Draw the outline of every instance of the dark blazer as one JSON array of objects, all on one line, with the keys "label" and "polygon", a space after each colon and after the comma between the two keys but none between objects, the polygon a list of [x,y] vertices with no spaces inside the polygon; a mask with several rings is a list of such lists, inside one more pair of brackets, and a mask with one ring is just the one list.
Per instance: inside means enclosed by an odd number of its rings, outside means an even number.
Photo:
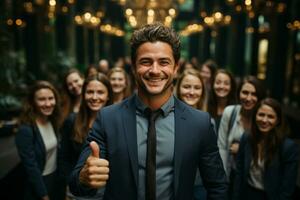
[{"label": "dark blazer", "polygon": [[[226,199],[226,193],[227,187],[225,174],[216,141],[216,136],[211,125],[209,114],[194,109],[175,98],[175,106],[174,110],[175,120],[174,169],[174,195],[176,200],[184,200],[193,199],[193,192],[196,170],[199,166],[203,181],[208,193],[208,199],[217,199],[222,200]],[[102,108],[98,115],[86,142],[95,141],[100,145],[101,157],[106,158],[109,162],[110,171],[105,193],[104,199],[112,200],[125,199],[136,200],[138,192],[138,160],[137,143],[135,98],[134,96],[118,104]],[[71,176],[70,187],[71,191],[77,195],[91,194],[97,190],[87,188],[79,183],[79,173],[85,161],[90,154],[90,149],[87,143]]]},{"label": "dark blazer", "polygon": [[75,120],[77,115],[76,113],[71,113],[65,121],[62,128],[61,132],[62,136],[60,144],[59,159],[60,171],[62,176],[67,180],[72,170],[76,164],[82,149],[83,145],[84,144],[76,142],[73,138]]},{"label": "dark blazer", "polygon": [[[264,175],[264,184],[266,195],[269,200],[283,200],[292,199],[292,195],[296,185],[297,171],[298,162],[299,158],[299,150],[297,145],[290,139],[286,138],[283,142],[279,149],[274,159],[270,164],[265,170]],[[242,137],[240,143],[239,151],[237,157],[237,168],[236,177],[234,185],[234,200],[240,200],[244,199],[245,195],[245,191],[247,186],[247,180],[249,176],[250,165],[252,160],[252,147],[251,149],[249,134],[245,133]]]},{"label": "dark blazer", "polygon": [[18,132],[16,136],[16,144],[18,152],[21,158],[22,163],[26,171],[28,184],[26,186],[28,190],[32,190],[39,198],[48,194],[47,191],[46,186],[43,180],[42,173],[45,165],[46,159],[46,150],[40,133],[36,125],[21,125]]}]

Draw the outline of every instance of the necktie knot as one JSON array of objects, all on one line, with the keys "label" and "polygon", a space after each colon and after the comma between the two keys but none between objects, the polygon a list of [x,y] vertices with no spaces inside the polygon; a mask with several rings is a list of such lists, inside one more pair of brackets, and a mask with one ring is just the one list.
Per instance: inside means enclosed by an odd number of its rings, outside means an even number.
[{"label": "necktie knot", "polygon": [[149,108],[146,108],[145,110],[145,114],[149,121],[154,122],[155,122],[155,121],[159,116],[162,112],[162,110],[160,109],[153,111]]}]

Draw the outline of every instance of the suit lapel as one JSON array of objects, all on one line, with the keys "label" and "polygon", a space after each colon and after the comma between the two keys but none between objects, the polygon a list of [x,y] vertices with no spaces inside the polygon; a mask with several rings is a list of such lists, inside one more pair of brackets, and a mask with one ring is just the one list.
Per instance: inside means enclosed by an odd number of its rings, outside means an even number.
[{"label": "suit lapel", "polygon": [[129,157],[131,164],[132,174],[134,175],[134,179],[136,188],[138,188],[138,164],[137,143],[136,122],[136,108],[134,103],[135,99],[134,96],[129,99],[128,100],[125,105],[125,109],[123,109],[122,115],[123,127],[125,135]]},{"label": "suit lapel", "polygon": [[176,199],[179,184],[180,180],[180,170],[183,156],[184,152],[184,144],[185,146],[184,134],[186,130],[186,127],[184,127],[186,117],[184,113],[185,108],[184,107],[180,101],[175,98],[175,109],[174,113],[175,119],[175,135],[174,154],[174,181],[175,193],[175,197]]}]

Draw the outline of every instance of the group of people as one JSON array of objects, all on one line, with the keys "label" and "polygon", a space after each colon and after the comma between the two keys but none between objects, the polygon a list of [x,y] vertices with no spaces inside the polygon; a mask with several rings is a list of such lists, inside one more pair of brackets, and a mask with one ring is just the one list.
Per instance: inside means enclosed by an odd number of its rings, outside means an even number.
[{"label": "group of people", "polygon": [[59,200],[67,198],[79,200],[94,199],[128,199],[132,200],[199,199],[261,199],[274,200],[291,199],[295,189],[299,156],[299,148],[287,135],[287,130],[281,106],[275,99],[267,98],[261,82],[253,76],[244,77],[237,88],[235,79],[229,71],[217,68],[215,63],[211,61],[205,62],[199,69],[192,65],[184,65],[180,63],[180,39],[175,31],[159,23],[143,26],[134,32],[131,39],[131,63],[135,84],[123,67],[118,66],[104,72],[92,71],[83,76],[77,69],[71,69],[66,73],[60,94],[51,83],[44,81],[37,81],[30,90],[20,120],[19,132],[16,136],[16,145],[27,176],[27,182],[24,189],[24,200]]}]

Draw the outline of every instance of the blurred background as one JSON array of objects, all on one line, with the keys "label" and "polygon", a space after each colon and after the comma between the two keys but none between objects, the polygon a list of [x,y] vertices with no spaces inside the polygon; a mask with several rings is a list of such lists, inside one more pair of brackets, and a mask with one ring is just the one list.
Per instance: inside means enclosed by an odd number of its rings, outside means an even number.
[{"label": "blurred background", "polygon": [[[0,0],[0,96],[22,92],[21,88],[33,80],[37,79],[58,80],[62,70],[69,67],[76,67],[83,71],[91,64],[98,64],[100,59],[106,59],[113,63],[126,58],[130,55],[128,43],[133,30],[143,24],[159,21],[173,27],[180,33],[182,42],[182,58],[200,64],[209,58],[214,59],[221,68],[230,69],[237,78],[252,74],[264,80],[271,96],[287,104],[299,109],[300,92],[300,0],[294,0]],[[17,104],[10,97],[8,101]]]}]

